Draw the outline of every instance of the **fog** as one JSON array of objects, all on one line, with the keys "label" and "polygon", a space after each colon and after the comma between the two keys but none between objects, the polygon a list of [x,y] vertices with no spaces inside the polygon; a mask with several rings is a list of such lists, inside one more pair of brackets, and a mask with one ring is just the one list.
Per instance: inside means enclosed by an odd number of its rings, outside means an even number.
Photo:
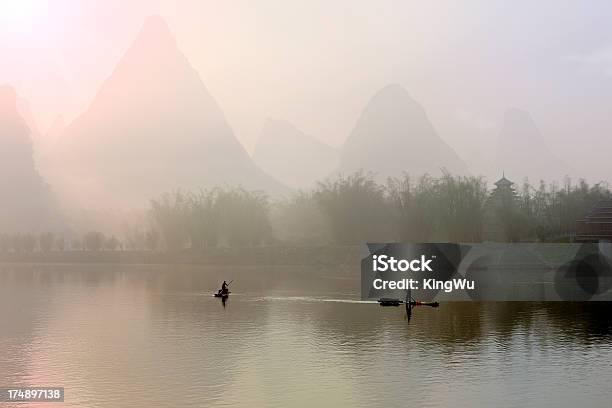
[{"label": "fog", "polygon": [[[0,84],[8,84],[16,94],[17,118],[11,112],[10,123],[24,121],[30,132],[24,146],[31,144],[35,162],[30,179],[42,178],[41,191],[53,191],[58,202],[73,214],[82,210],[120,211],[149,208],[149,200],[179,188],[189,191],[220,186],[238,186],[286,198],[298,189],[311,189],[322,179],[359,171],[374,171],[376,182],[410,173],[413,181],[426,172],[441,178],[444,169],[457,176],[484,176],[489,186],[504,173],[519,186],[526,176],[536,188],[541,180],[563,184],[566,176],[595,183],[611,179],[609,162],[612,95],[612,7],[606,2],[571,2],[431,1],[352,1],[291,3],[275,0],[222,2],[202,1],[54,1],[25,0],[0,4]],[[289,131],[286,143],[276,143],[284,131],[270,128],[270,117]],[[7,126],[0,128],[3,145],[9,138]]]}]

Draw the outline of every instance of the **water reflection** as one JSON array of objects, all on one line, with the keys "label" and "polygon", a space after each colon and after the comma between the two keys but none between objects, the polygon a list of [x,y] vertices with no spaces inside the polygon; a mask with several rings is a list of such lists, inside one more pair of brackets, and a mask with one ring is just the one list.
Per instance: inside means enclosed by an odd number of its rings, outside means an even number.
[{"label": "water reflection", "polygon": [[[358,301],[359,281],[345,276],[338,278],[330,271],[299,268],[292,270],[247,268],[203,269],[192,266],[162,266],[54,265],[48,266],[0,265],[0,383],[12,385],[57,385],[66,387],[66,406],[111,407],[155,406],[390,406],[417,404],[421,406],[530,405],[606,405],[611,395],[609,384],[612,379],[611,305],[602,303],[444,303],[438,308],[415,308],[408,322],[404,308],[382,308],[375,304]],[[232,297],[225,302],[211,296],[224,278],[234,278]],[[579,396],[588,395],[587,403]]]}]

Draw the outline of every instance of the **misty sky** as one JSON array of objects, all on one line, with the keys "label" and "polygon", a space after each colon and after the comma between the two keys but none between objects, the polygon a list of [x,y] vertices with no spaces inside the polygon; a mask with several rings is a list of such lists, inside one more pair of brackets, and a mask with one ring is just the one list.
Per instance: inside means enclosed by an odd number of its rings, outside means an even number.
[{"label": "misty sky", "polygon": [[391,82],[400,83],[425,107],[438,132],[460,155],[465,155],[476,149],[486,156],[492,151],[505,108],[517,107],[530,111],[553,152],[570,162],[584,174],[611,173],[607,158],[612,142],[609,136],[612,125],[612,4],[608,2],[546,1],[315,1],[205,1],[201,0],[155,1],[0,0],[0,83],[11,82],[31,106],[43,133],[57,114],[64,114],[68,122],[88,106],[99,86],[134,39],[147,16],[156,12],[165,18],[182,49],[224,111],[237,136],[251,151],[266,117],[287,119],[305,132],[334,145],[340,145],[348,135],[364,105],[375,92]]}]

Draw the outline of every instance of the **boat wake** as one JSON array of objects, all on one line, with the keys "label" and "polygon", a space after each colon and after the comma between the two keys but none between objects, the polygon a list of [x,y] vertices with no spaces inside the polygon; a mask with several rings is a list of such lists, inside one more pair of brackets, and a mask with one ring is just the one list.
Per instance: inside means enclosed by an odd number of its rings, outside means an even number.
[{"label": "boat wake", "polygon": [[286,301],[309,302],[320,302],[343,303],[359,304],[363,303],[367,304],[372,303],[378,303],[375,301],[367,301],[348,299],[333,299],[316,297],[308,296],[265,296],[263,297],[257,298],[254,300],[263,301]]}]

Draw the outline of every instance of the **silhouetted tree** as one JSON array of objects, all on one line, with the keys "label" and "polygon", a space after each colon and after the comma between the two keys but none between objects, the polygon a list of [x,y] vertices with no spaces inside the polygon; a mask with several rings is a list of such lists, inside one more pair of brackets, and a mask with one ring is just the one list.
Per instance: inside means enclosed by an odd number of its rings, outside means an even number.
[{"label": "silhouetted tree", "polygon": [[91,231],[86,234],[83,240],[84,246],[85,249],[91,251],[98,251],[102,249],[105,241],[105,236],[101,232],[95,231]]},{"label": "silhouetted tree", "polygon": [[159,241],[159,235],[157,231],[158,230],[150,229],[152,230],[148,230],[145,234],[145,248],[151,251],[155,251],[158,249]]},{"label": "silhouetted tree", "polygon": [[72,250],[74,250],[78,251],[83,250],[83,241],[77,237],[74,237],[71,241],[70,246]]},{"label": "silhouetted tree", "polygon": [[523,223],[527,226],[522,233],[525,238],[543,241],[557,241],[569,239],[570,234],[575,230],[575,221],[585,216],[598,201],[612,199],[612,195],[607,185],[603,182],[590,186],[585,180],[580,180],[577,185],[573,185],[567,177],[564,183],[564,187],[560,189],[556,183],[552,183],[548,186],[542,181],[537,189],[533,188],[526,180],[520,195],[520,209],[524,218]]},{"label": "silhouetted tree", "polygon": [[162,195],[159,199],[151,201],[151,211],[152,217],[158,226],[167,249],[171,251],[179,250],[184,248],[189,238],[189,222],[190,204],[187,195],[179,191]]},{"label": "silhouetted tree", "polygon": [[399,240],[406,242],[425,242],[431,240],[435,231],[436,225],[436,210],[434,204],[436,199],[435,184],[435,180],[427,175],[422,176],[417,184],[413,186],[409,176],[405,175],[402,179],[397,178],[389,179],[388,184],[388,199],[392,208],[394,217],[397,221],[396,226]]},{"label": "silhouetted tree", "polygon": [[322,245],[333,241],[329,222],[321,207],[314,198],[312,192],[298,192],[290,197],[276,202],[272,207],[271,212],[271,221],[276,238],[282,241],[298,243]]},{"label": "silhouetted tree", "polygon": [[345,177],[341,176],[334,180],[319,183],[313,194],[315,199],[328,219],[334,238],[338,243],[347,244],[355,244],[370,241],[381,241],[392,238],[388,233],[391,221],[385,196],[385,188],[374,181],[371,174],[366,175],[362,172],[358,172]]},{"label": "silhouetted tree", "polygon": [[219,209],[215,204],[219,197],[221,189],[214,189],[212,190],[205,190],[198,193],[189,195],[189,217],[191,221],[189,230],[190,240],[192,248],[202,248],[216,245],[218,241],[219,229]]},{"label": "silhouetted tree", "polygon": [[45,252],[49,252],[53,250],[55,239],[55,238],[54,234],[50,233],[44,233],[40,235],[39,239],[39,243],[41,251]]},{"label": "silhouetted tree", "polygon": [[486,184],[481,178],[453,176],[445,172],[441,178],[433,178],[428,175],[422,176],[417,183],[413,185],[408,175],[401,179],[390,179],[387,188],[389,200],[393,209],[400,240],[412,242],[424,242],[432,240],[459,241],[475,242],[480,241],[483,218],[483,210],[487,195]]},{"label": "silhouetted tree", "polygon": [[247,191],[241,188],[229,189],[217,189],[201,191],[197,194],[176,192],[172,194],[165,194],[160,199],[152,201],[151,215],[158,226],[166,246],[170,250],[175,250],[183,248],[189,243],[192,248],[199,249],[222,242],[231,246],[257,245],[271,240],[271,227],[269,219],[269,208],[267,197],[261,193]]},{"label": "silhouetted tree", "polygon": [[114,251],[118,249],[120,245],[120,243],[118,239],[114,236],[110,236],[105,239],[103,245],[104,249],[108,251]]},{"label": "silhouetted tree", "polygon": [[8,252],[11,248],[11,240],[8,234],[0,234],[0,253],[4,253]]},{"label": "silhouetted tree", "polygon": [[24,252],[30,253],[35,251],[37,246],[37,238],[35,235],[31,234],[25,234],[21,236],[21,245]]},{"label": "silhouetted tree", "polygon": [[65,239],[63,235],[61,235],[56,238],[55,246],[58,251],[64,251],[66,246],[66,242]]},{"label": "silhouetted tree", "polygon": [[127,249],[134,250],[142,250],[147,247],[146,240],[146,233],[142,230],[140,226],[136,225],[136,226],[129,227],[126,236],[126,245]]},{"label": "silhouetted tree", "polygon": [[250,192],[238,187],[237,189],[222,189],[217,192],[212,210],[214,214],[218,216],[218,233],[219,239],[231,246],[258,245],[271,239],[271,234],[272,230],[269,218],[269,206],[266,196],[258,192]]}]

